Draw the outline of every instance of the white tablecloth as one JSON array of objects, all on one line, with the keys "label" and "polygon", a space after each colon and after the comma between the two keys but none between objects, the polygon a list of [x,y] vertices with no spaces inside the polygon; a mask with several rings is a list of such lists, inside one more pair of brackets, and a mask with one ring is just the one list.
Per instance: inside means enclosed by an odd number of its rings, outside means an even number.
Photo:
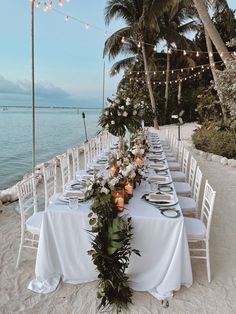
[{"label": "white tablecloth", "polygon": [[[164,299],[172,296],[173,291],[179,289],[181,285],[191,286],[192,282],[192,275],[189,252],[183,216],[176,218],[167,218],[163,216],[157,208],[149,204],[140,198],[144,191],[142,185],[135,190],[134,196],[130,201],[125,212],[132,217],[133,233],[132,247],[140,251],[141,257],[131,254],[130,263],[128,270],[130,281],[130,285],[134,290],[141,291],[148,291],[154,295],[157,299]],[[87,232],[90,228],[88,224],[88,215],[90,204],[82,202],[78,210],[71,210],[68,205],[61,202],[55,197],[54,202],[44,214],[40,237],[35,269],[36,279],[32,280],[28,288],[36,292],[43,293],[47,293],[55,290],[61,277],[64,282],[77,284],[96,280],[97,276],[94,265],[87,253],[90,248],[90,236]]]}]

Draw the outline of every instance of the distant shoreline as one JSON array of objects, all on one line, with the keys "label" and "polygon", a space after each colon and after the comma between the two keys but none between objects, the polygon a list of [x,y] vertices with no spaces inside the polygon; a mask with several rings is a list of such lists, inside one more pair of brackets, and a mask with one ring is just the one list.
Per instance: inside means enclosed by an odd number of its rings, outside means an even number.
[{"label": "distant shoreline", "polygon": [[[37,106],[34,108],[39,109],[73,109],[86,110],[90,109],[95,110],[102,110],[102,108],[98,107],[73,107],[69,106],[71,107],[61,106]],[[10,105],[6,106],[0,105],[0,108],[8,108],[6,109],[11,108],[17,109],[16,108],[26,109],[30,109],[33,107],[29,106],[25,106],[21,105],[17,106],[8,106]]]}]

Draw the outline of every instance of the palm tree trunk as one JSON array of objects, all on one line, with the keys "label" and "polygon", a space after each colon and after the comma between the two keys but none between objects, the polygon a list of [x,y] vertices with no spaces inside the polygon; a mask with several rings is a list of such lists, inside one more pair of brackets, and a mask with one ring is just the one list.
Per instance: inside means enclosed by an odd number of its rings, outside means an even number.
[{"label": "palm tree trunk", "polygon": [[[209,59],[211,70],[213,77],[215,83],[217,79],[217,77],[214,65],[213,67],[212,65],[214,64],[214,59],[212,43],[207,31],[206,28],[204,28],[205,34],[206,43],[208,52]],[[223,105],[222,106],[222,102],[220,102],[221,106],[222,115],[223,119],[223,123],[225,123],[227,119],[227,113]]]},{"label": "palm tree trunk", "polygon": [[168,104],[169,96],[169,88],[170,72],[170,56],[169,49],[169,45],[167,42],[167,57],[166,74],[166,78],[165,95],[165,106],[164,119],[164,123],[166,123],[167,115]]},{"label": "palm tree trunk", "polygon": [[233,58],[227,49],[220,35],[210,17],[208,13],[208,10],[205,4],[204,0],[193,0],[194,4],[196,8],[200,18],[212,41],[217,51],[220,55],[223,62],[229,61],[233,60]]},{"label": "palm tree trunk", "polygon": [[182,81],[178,76],[178,97],[177,95],[178,103],[179,108],[181,106],[181,102],[182,88]]},{"label": "palm tree trunk", "polygon": [[214,64],[215,61],[214,60],[213,49],[211,40],[205,27],[204,29],[205,33],[205,37],[206,43],[209,59],[210,66],[212,74],[214,81],[216,81],[216,74]]},{"label": "palm tree trunk", "polygon": [[146,56],[146,53],[144,43],[142,43],[142,51],[144,63],[144,67],[146,75],[145,74],[146,80],[146,81],[149,93],[151,104],[154,116],[154,127],[158,129],[159,128],[157,118],[157,114],[156,110],[155,99],[153,93],[150,76],[148,64]]}]

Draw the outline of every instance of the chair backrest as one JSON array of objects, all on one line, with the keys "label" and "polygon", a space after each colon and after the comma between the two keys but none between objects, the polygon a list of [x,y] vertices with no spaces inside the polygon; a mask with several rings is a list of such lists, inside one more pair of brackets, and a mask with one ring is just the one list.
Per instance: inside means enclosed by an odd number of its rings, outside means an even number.
[{"label": "chair backrest", "polygon": [[178,154],[177,158],[178,162],[181,166],[182,167],[183,158],[184,146],[182,142],[179,142],[178,149]]},{"label": "chair backrest", "polygon": [[190,185],[193,190],[195,175],[196,173],[197,163],[196,159],[192,156],[191,155],[190,166],[189,171],[188,182]]},{"label": "chair backrest", "polygon": [[69,179],[69,171],[68,158],[67,153],[64,154],[59,156],[61,172],[62,180],[62,187],[63,193],[65,190],[65,186],[69,181],[70,177]]},{"label": "chair backrest", "polygon": [[79,149],[77,148],[73,148],[72,151],[72,178],[74,181],[76,178],[76,174],[78,170],[79,172]]},{"label": "chair backrest", "polygon": [[73,172],[72,157],[72,148],[68,148],[67,151],[66,158],[67,156],[68,173],[68,181],[71,181],[73,176]]},{"label": "chair backrest", "polygon": [[50,198],[56,193],[57,185],[57,164],[55,159],[54,159],[48,163],[44,164],[43,165],[43,171],[44,183],[45,201],[45,208],[47,208],[49,203]]},{"label": "chair backrest", "polygon": [[85,170],[87,169],[89,164],[90,164],[91,160],[90,146],[88,142],[86,143],[84,143],[84,166]]},{"label": "chair backrest", "polygon": [[196,172],[196,174],[193,190],[193,198],[195,201],[197,206],[198,206],[200,193],[201,187],[202,177],[202,173],[198,165]]},{"label": "chair backrest", "polygon": [[209,180],[206,180],[203,198],[201,214],[201,220],[206,223],[207,233],[206,237],[209,239],[210,237],[210,229],[211,225],[212,217],[214,206],[215,201],[216,193],[209,184],[208,181]]},{"label": "chair backrest", "polygon": [[22,220],[23,224],[26,218],[26,217],[30,216],[34,213],[37,212],[37,198],[36,189],[35,176],[32,174],[31,176],[24,180],[23,180],[17,184],[17,191],[19,202],[20,211]]},{"label": "chair backrest", "polygon": [[187,175],[188,168],[189,162],[189,155],[190,155],[189,151],[185,148],[184,147],[183,156],[182,167],[182,171]]}]

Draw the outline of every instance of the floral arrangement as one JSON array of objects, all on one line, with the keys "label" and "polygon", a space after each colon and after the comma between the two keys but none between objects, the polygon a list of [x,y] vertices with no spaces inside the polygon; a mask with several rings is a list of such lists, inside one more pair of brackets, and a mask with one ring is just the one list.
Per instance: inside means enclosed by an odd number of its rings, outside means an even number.
[{"label": "floral arrangement", "polygon": [[126,98],[125,99],[120,91],[113,99],[107,98],[107,107],[103,111],[100,117],[99,123],[102,127],[107,128],[110,133],[116,136],[124,136],[127,128],[130,132],[135,132],[141,128],[144,112],[145,105],[144,101],[134,104],[129,97]]},{"label": "floral arrangement", "polygon": [[92,248],[88,253],[91,257],[98,271],[98,289],[97,296],[101,301],[99,307],[115,307],[118,313],[123,309],[127,309],[132,297],[132,291],[129,286],[128,281],[128,277],[125,272],[129,265],[129,259],[132,252],[140,256],[139,251],[132,249],[131,245],[132,233],[131,218],[126,218],[125,216],[119,217],[116,204],[112,193],[119,182],[119,177],[109,177],[107,178],[94,176],[89,182],[87,186],[86,199],[92,199],[93,201],[89,215],[89,222],[91,226],[92,242]]}]

